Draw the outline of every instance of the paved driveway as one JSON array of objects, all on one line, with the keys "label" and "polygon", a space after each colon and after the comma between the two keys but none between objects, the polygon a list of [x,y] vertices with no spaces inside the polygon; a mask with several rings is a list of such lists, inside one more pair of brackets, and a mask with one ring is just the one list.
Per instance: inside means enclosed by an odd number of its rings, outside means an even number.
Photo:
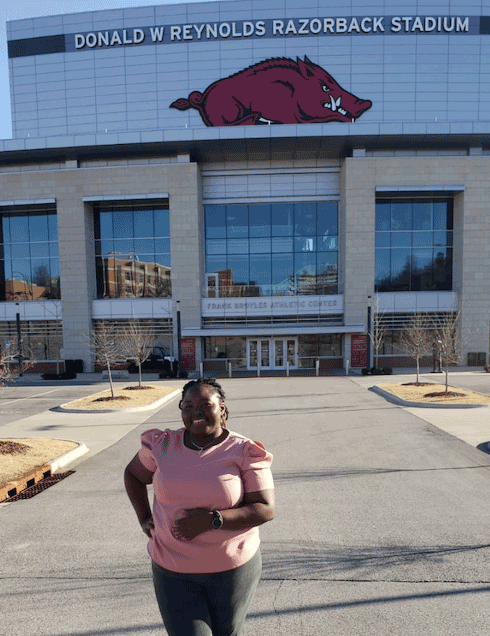
[{"label": "paved driveway", "polygon": [[[277,493],[277,519],[261,528],[264,574],[243,635],[430,636],[487,636],[490,595],[490,470],[490,457],[399,407],[388,403],[350,378],[224,379],[231,419],[230,428],[262,442],[274,453],[274,470]],[[155,413],[117,443],[78,466],[76,474],[32,499],[15,503],[0,510],[0,593],[7,608],[1,623],[8,636],[164,635],[154,601],[144,540],[122,488],[122,468],[138,448],[139,433],[148,428],[180,427],[176,400]]]}]

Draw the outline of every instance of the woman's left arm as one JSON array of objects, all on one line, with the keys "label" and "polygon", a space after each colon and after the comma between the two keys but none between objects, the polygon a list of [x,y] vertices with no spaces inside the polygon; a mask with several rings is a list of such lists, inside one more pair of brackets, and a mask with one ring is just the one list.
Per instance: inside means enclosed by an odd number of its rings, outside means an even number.
[{"label": "woman's left arm", "polygon": [[[274,519],[274,489],[245,493],[240,507],[220,510],[223,520],[222,530],[240,530],[258,526]],[[183,540],[191,540],[202,533],[212,529],[213,512],[205,509],[196,508],[186,510],[185,515],[174,523],[173,532],[176,537]]]},{"label": "woman's left arm", "polygon": [[239,530],[261,525],[273,519],[275,511],[274,489],[245,493],[242,502],[238,508],[233,508],[219,511],[223,518],[223,529],[232,530]]}]

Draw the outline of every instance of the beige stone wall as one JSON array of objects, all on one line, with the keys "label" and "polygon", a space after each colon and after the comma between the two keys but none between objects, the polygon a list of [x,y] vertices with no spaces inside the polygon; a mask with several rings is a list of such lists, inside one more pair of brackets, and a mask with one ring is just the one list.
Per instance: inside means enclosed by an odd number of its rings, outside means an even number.
[{"label": "beige stone wall", "polygon": [[459,294],[463,319],[462,363],[466,364],[468,351],[489,351],[490,275],[490,158],[485,156],[466,156],[462,157],[359,157],[347,158],[343,163],[341,185],[342,205],[345,223],[344,232],[345,249],[341,252],[343,285],[346,323],[366,322],[366,295],[373,292],[374,256],[374,210],[376,186],[464,186],[465,190],[455,196],[454,266],[453,289]]},{"label": "beige stone wall", "polygon": [[90,352],[86,341],[91,327],[91,304],[96,292],[92,206],[83,202],[83,197],[161,193],[169,193],[172,258],[173,299],[181,299],[182,326],[201,326],[201,287],[203,283],[203,256],[197,219],[202,218],[201,186],[199,168],[195,163],[184,162],[174,164],[66,169],[13,174],[0,174],[1,199],[5,201],[56,198],[57,204],[59,235],[64,347],[63,358],[84,359],[86,369],[90,368]]}]

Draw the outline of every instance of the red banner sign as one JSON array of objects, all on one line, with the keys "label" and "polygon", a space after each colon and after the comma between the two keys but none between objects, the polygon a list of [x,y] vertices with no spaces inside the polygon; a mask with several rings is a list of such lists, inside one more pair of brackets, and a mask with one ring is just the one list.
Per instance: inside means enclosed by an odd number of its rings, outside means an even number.
[{"label": "red banner sign", "polygon": [[357,367],[366,368],[368,364],[367,359],[368,339],[367,341],[368,335],[351,335],[351,367]]},{"label": "red banner sign", "polygon": [[191,338],[183,338],[181,341],[182,369],[186,371],[194,371],[196,368],[196,358],[195,343],[195,339]]}]

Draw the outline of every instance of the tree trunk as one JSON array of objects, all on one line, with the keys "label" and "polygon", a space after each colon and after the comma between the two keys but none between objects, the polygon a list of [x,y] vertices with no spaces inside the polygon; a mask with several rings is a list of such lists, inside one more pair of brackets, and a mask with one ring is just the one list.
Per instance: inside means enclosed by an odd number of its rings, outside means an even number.
[{"label": "tree trunk", "polygon": [[417,386],[419,382],[420,364],[420,357],[418,354],[416,357],[416,369],[417,367],[416,376],[416,380]]},{"label": "tree trunk", "polygon": [[138,363],[139,379],[139,386],[141,386],[142,378],[142,364],[140,359],[138,359]]},{"label": "tree trunk", "polygon": [[111,371],[110,363],[107,359],[107,367],[110,385],[111,395],[112,398],[114,398],[114,388],[112,376]]}]

